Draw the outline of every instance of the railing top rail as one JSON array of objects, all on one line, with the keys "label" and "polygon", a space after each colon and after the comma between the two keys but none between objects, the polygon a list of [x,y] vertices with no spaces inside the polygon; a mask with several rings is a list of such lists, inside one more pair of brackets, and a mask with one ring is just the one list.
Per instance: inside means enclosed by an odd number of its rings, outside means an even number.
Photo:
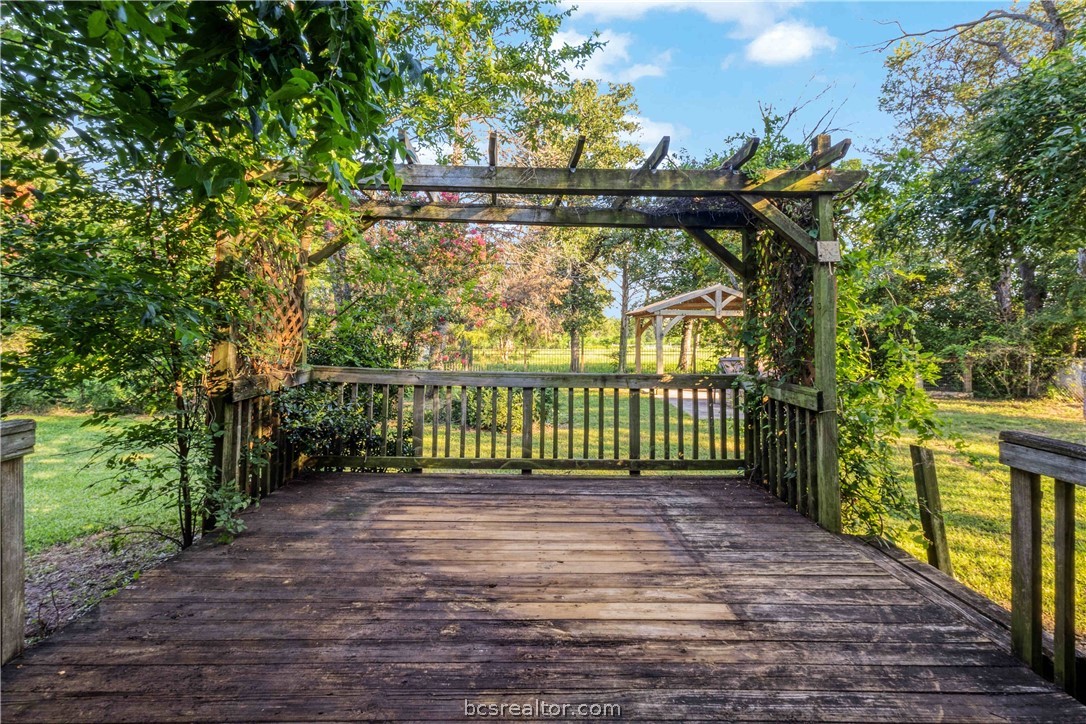
[{"label": "railing top rail", "polygon": [[1079,460],[1086,461],[1086,444],[1082,444],[1023,431],[1002,431],[999,435],[1000,441],[1054,453]]},{"label": "railing top rail", "polygon": [[1022,431],[1004,431],[999,434],[1000,446],[1000,461],[1011,467],[1081,485],[1086,485],[1086,445],[1066,441]]},{"label": "railing top rail", "polygon": [[5,461],[30,454],[34,448],[36,423],[32,420],[22,419],[4,420],[0,423],[0,460]]},{"label": "railing top rail", "polygon": [[311,379],[318,381],[407,385],[421,385],[426,384],[479,387],[647,389],[655,388],[674,389],[720,389],[733,387],[738,377],[734,375],[702,374],[666,374],[662,375],[607,373],[565,373],[492,371],[478,372],[431,370],[404,370],[317,366],[311,369]]}]

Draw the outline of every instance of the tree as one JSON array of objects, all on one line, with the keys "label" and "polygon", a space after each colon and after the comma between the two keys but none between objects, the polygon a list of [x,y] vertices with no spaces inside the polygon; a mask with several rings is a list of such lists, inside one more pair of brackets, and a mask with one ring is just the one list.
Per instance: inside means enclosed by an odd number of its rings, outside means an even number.
[{"label": "tree", "polygon": [[[1040,2],[1025,7],[991,11],[975,21],[939,31],[932,43],[903,42],[888,61],[888,86],[898,106],[902,139],[917,144],[917,156],[887,154],[879,176],[894,190],[893,210],[883,217],[887,228],[878,235],[909,254],[917,272],[930,282],[908,290],[930,312],[918,328],[927,346],[949,356],[977,358],[979,391],[1003,394],[1036,394],[1057,367],[1059,356],[1081,353],[1081,274],[1077,257],[1083,253],[1081,160],[1082,30],[1084,4]],[[1023,385],[1008,387],[999,380],[1017,378]],[[901,172],[915,176],[917,183],[901,179]],[[949,300],[938,292],[955,289]]]},{"label": "tree", "polygon": [[411,130],[420,143],[459,164],[466,157],[480,158],[477,135],[483,127],[495,128],[506,142],[520,139],[532,146],[539,128],[569,123],[569,66],[583,63],[600,44],[592,39],[577,46],[557,45],[555,35],[572,11],[550,0],[539,2],[500,0],[456,0],[441,2],[414,2],[391,5],[380,19],[380,37],[405,52],[411,67],[424,74],[425,83],[409,86],[393,114],[394,122]]},{"label": "tree", "polygon": [[980,111],[978,104],[982,96],[1016,75],[1032,60],[1064,47],[1074,30],[1086,20],[1086,5],[1080,0],[1038,0],[1021,6],[1017,1],[1011,8],[990,10],[977,19],[942,28],[907,33],[898,22],[899,35],[877,46],[883,50],[894,47],[886,62],[888,73],[883,85],[880,106],[898,120],[897,146],[916,149],[925,160],[941,165],[957,146],[958,130],[968,126]]},{"label": "tree", "polygon": [[[583,168],[628,166],[641,158],[642,152],[629,138],[637,129],[632,86],[615,84],[603,93],[595,81],[581,81],[574,84],[570,98],[570,113],[578,122],[576,129],[556,123],[549,124],[539,134],[540,143],[525,150],[521,163],[530,166],[559,167],[566,164],[578,134],[592,140],[586,144],[579,166]],[[603,310],[611,297],[601,281],[612,254],[621,244],[620,237],[600,229],[550,229],[542,233],[559,252],[557,275],[567,282],[566,290],[561,300],[552,306],[569,337],[572,371],[581,370],[580,350],[583,334],[603,319]],[[584,200],[568,200],[569,204],[592,203]]]}]

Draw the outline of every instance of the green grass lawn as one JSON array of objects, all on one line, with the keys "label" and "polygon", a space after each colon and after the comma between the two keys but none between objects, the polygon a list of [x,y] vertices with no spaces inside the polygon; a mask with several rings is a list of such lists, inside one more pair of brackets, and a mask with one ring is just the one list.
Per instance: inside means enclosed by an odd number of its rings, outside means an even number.
[{"label": "green grass lawn", "polygon": [[81,536],[125,525],[147,525],[166,527],[173,524],[172,512],[156,501],[134,506],[126,504],[123,494],[109,494],[109,481],[100,482],[109,475],[101,460],[88,465],[104,434],[101,428],[81,426],[90,415],[60,412],[46,415],[19,415],[37,421],[35,452],[25,459],[25,489],[26,545],[28,552],[34,553],[53,544],[65,542]]},{"label": "green grass lawn", "polygon": [[[506,354],[496,349],[477,349],[473,351],[473,370],[548,372],[569,372],[570,352],[568,348],[555,347],[513,351]],[[617,371],[618,357],[618,347],[585,348],[582,358],[582,368],[585,373],[613,373]],[[699,347],[696,353],[696,369],[702,373],[716,371],[720,355],[710,347]],[[678,371],[680,347],[676,345],[667,345],[664,349],[665,372],[674,373]],[[642,369],[649,374],[655,371],[655,347],[645,345],[642,349]],[[628,352],[629,369],[633,371],[635,351],[632,345]]]},{"label": "green grass lawn", "polygon": [[[979,458],[979,467],[973,466],[961,455],[944,446],[936,447],[935,456],[948,539],[955,578],[1006,607],[1010,601],[1010,498],[1009,469],[998,462],[998,434],[1004,430],[1024,430],[1086,444],[1086,428],[1080,403],[1053,400],[1017,401],[941,400],[938,404],[940,414],[951,429],[964,438],[970,451]],[[1046,626],[1052,627],[1053,577],[1053,525],[1052,480],[1042,477],[1043,556],[1046,615]],[[1079,494],[1077,502],[1076,572],[1078,591],[1086,589],[1086,495]],[[920,525],[914,512],[907,520],[896,519],[892,533],[902,547],[922,560],[926,560],[926,554],[918,533],[907,530],[910,524]],[[911,464],[907,447],[903,447],[899,458],[900,470],[911,482]],[[1078,606],[1077,629],[1086,632],[1086,607]],[[915,489],[909,484],[910,499],[915,507]]]}]

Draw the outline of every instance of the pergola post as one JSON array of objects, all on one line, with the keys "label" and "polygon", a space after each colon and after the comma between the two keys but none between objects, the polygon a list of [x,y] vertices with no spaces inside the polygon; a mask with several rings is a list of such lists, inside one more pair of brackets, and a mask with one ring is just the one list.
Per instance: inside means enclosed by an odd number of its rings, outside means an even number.
[{"label": "pergola post", "polygon": [[[814,350],[815,386],[822,393],[822,408],[817,415],[817,437],[818,523],[831,532],[840,532],[842,525],[841,496],[838,463],[838,444],[836,378],[837,285],[833,262],[815,262],[813,273]],[[835,242],[832,214],[832,195],[820,194],[814,198],[814,216],[818,234],[818,243]],[[828,136],[819,136],[812,145],[815,152],[822,150],[819,144],[828,146]]]},{"label": "pergola post", "polygon": [[[754,250],[756,239],[756,231],[746,228],[742,233],[742,262],[745,272],[742,278],[743,306],[743,318],[749,323],[751,293],[756,269]],[[757,460],[755,454],[755,442],[757,431],[755,430],[756,418],[752,412],[753,406],[748,396],[744,417],[744,452],[747,476],[760,480],[761,472],[757,467]],[[757,375],[755,348],[748,341],[743,344],[743,353],[745,361],[745,374],[752,378]],[[734,425],[739,425],[739,420],[733,420]]]},{"label": "pergola post", "polygon": [[[221,431],[213,437],[211,458],[215,485],[225,488],[236,484],[234,462],[238,453],[232,447],[235,438],[236,412],[233,400],[233,384],[237,370],[237,350],[234,341],[234,330],[231,324],[223,323],[218,330],[219,337],[212,346],[208,381],[209,413],[211,424]],[[214,286],[226,279],[237,253],[236,241],[223,233],[216,241]],[[217,525],[215,509],[208,509],[202,524],[204,531],[213,529]]]},{"label": "pergola post", "polygon": [[664,335],[663,322],[663,316],[658,314],[654,316],[655,345],[656,365],[656,374],[660,375],[664,374],[664,363],[663,340]]}]

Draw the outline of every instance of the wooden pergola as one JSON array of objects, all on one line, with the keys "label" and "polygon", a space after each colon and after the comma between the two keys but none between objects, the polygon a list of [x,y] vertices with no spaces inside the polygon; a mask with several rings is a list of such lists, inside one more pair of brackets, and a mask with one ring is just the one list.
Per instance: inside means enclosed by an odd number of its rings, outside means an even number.
[{"label": "wooden pergola", "polygon": [[[830,168],[848,152],[850,140],[833,143],[827,134],[813,139],[810,157],[794,167],[746,173],[743,168],[757,152],[759,140],[753,137],[718,167],[703,169],[660,169],[671,140],[666,136],[637,168],[581,168],[587,138],[575,140],[566,167],[554,168],[500,166],[497,136],[491,133],[487,166],[445,166],[420,164],[406,136],[401,135],[408,161],[395,167],[398,189],[381,182],[359,188],[355,208],[362,229],[383,221],[400,221],[572,227],[675,229],[685,232],[734,273],[742,289],[728,291],[732,303],[748,306],[751,285],[758,275],[760,244],[782,244],[794,252],[794,258],[812,266],[810,293],[802,296],[813,301],[813,358],[801,361],[813,372],[811,385],[803,386],[768,378],[755,398],[769,402],[749,414],[744,468],[756,478],[765,479],[774,490],[830,530],[841,530],[841,510],[838,471],[835,376],[836,304],[835,263],[842,258],[833,227],[833,198],[859,185],[867,172]],[[554,387],[628,389],[634,393],[663,385],[725,385],[725,379],[655,380],[646,375],[620,380],[595,380],[572,375],[560,380],[521,380],[510,385],[550,384]],[[311,251],[303,242],[290,298],[303,360],[305,269],[325,261],[350,241],[345,235]],[[235,380],[239,377],[234,346],[227,339],[213,352],[213,379]],[[213,393],[213,421],[229,428],[233,414],[231,392],[218,386]],[[625,463],[640,469],[689,466],[690,460],[631,460]],[[216,455],[227,477],[236,452],[228,442],[216,440]],[[738,231],[742,242],[732,247],[712,234],[718,230]],[[784,209],[797,208],[796,201],[803,201],[804,219],[799,222]],[[751,353],[747,349],[748,375],[755,376]],[[470,383],[488,387],[487,380],[471,378]],[[760,239],[755,235],[760,229],[774,232]],[[767,424],[754,424],[760,414]],[[738,378],[726,382],[733,390]],[[282,385],[299,383],[297,376]]]},{"label": "wooden pergola", "polygon": [[628,312],[627,316],[635,321],[635,373],[642,373],[642,353],[641,348],[643,334],[651,325],[654,329],[655,343],[656,375],[664,374],[664,362],[663,339],[676,324],[687,319],[712,319],[723,324],[724,319],[743,316],[743,296],[741,292],[718,283],[705,288],[692,291],[653,303]]}]

